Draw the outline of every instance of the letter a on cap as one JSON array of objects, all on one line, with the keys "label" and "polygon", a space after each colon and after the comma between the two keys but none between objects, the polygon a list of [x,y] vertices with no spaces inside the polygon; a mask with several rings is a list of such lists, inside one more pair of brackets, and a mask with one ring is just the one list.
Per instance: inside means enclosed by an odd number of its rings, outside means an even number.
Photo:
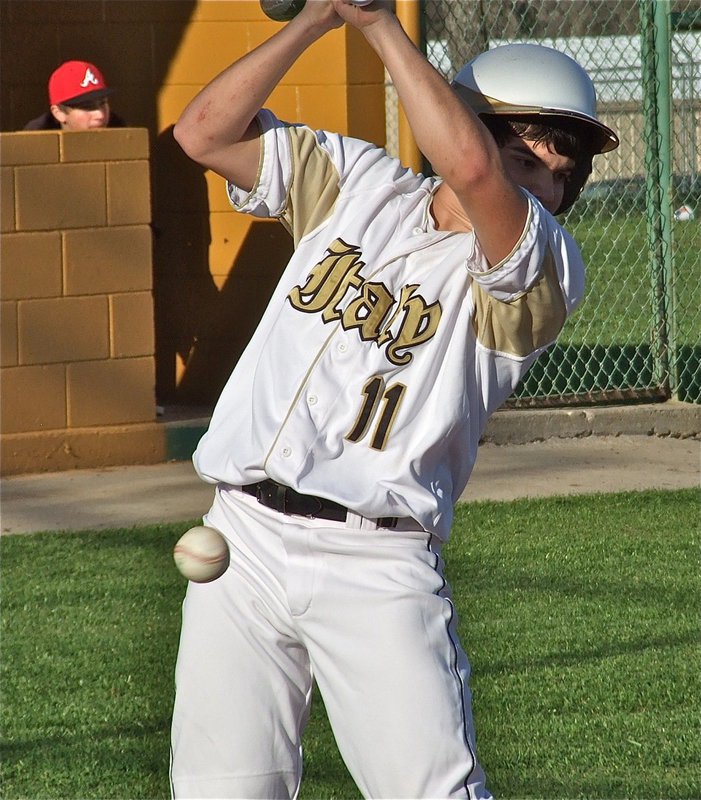
[{"label": "letter a on cap", "polygon": [[89,66],[85,71],[85,75],[83,79],[80,83],[81,88],[86,88],[90,85],[97,85],[100,83],[90,68]]},{"label": "letter a on cap", "polygon": [[59,66],[50,77],[48,87],[50,105],[66,104],[105,97],[113,92],[107,87],[101,72],[94,64],[83,61],[68,61]]}]

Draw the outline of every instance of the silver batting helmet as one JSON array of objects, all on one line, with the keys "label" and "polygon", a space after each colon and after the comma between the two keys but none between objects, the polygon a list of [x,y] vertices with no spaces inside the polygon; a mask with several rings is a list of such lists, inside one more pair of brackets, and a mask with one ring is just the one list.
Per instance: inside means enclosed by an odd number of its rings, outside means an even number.
[{"label": "silver batting helmet", "polygon": [[463,67],[455,77],[452,87],[477,114],[532,115],[562,116],[580,121],[591,134],[591,150],[593,154],[611,151],[619,145],[619,140],[615,133],[598,119],[596,113],[596,94],[594,86],[586,71],[572,58],[552,48],[534,44],[510,44],[491,49],[479,55]]}]

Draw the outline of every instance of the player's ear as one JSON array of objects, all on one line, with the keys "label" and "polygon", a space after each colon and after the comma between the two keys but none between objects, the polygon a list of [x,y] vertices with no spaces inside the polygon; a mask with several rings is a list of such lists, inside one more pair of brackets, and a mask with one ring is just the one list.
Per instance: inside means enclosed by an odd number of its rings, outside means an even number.
[{"label": "player's ear", "polygon": [[67,114],[59,106],[54,104],[50,106],[50,111],[54,118],[61,124],[65,123],[67,118]]}]

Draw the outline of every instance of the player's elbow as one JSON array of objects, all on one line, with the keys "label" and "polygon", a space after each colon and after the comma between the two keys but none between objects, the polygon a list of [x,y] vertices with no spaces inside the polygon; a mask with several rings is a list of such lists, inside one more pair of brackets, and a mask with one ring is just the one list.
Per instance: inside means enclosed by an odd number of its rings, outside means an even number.
[{"label": "player's elbow", "polygon": [[494,176],[495,168],[499,169],[499,165],[486,158],[468,158],[464,160],[456,159],[447,165],[441,176],[458,196],[471,195],[478,192]]},{"label": "player's elbow", "polygon": [[181,117],[175,124],[173,131],[174,138],[183,151],[194,161],[200,162],[206,157],[206,149],[202,140],[202,136],[195,126],[188,124],[187,120]]},{"label": "player's elbow", "polygon": [[478,190],[494,178],[495,173],[501,173],[503,168],[499,150],[495,142],[489,133],[485,130],[484,135],[476,137],[467,135],[457,137],[449,157],[445,159],[442,170],[437,170],[442,177],[458,195],[470,194]]}]

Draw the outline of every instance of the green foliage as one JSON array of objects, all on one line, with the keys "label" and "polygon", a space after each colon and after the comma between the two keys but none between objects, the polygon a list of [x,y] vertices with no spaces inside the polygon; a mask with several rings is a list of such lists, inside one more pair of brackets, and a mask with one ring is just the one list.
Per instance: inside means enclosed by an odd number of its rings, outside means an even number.
[{"label": "green foliage", "polygon": [[[698,729],[699,491],[689,490],[459,505],[452,539],[445,552],[464,644],[471,658],[479,750],[495,796],[506,798],[696,798],[701,796]],[[7,798],[168,798],[169,728],[180,606],[186,584],[172,566],[171,547],[189,523],[126,530],[2,537],[2,797]],[[320,697],[316,694],[305,738],[306,767],[301,798],[347,798],[359,796],[338,755]]]}]

